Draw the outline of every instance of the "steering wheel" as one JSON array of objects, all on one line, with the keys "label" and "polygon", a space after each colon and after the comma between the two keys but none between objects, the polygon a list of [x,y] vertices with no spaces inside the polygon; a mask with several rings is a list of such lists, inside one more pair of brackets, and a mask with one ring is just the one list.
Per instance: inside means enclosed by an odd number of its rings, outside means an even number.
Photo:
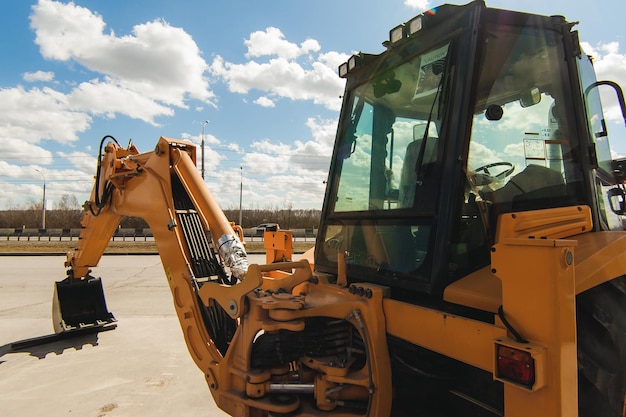
[{"label": "steering wheel", "polygon": [[[493,182],[501,180],[509,176],[515,171],[515,166],[512,162],[500,161],[480,166],[473,171],[476,173],[476,185],[482,186],[483,185],[487,185]],[[494,168],[497,167],[505,167],[502,171],[495,175],[490,172],[490,168]],[[478,174],[482,171],[485,174]]]},{"label": "steering wheel", "polygon": [[338,249],[341,247],[343,239],[339,238],[331,238],[325,242],[325,247],[329,248],[330,249]]}]

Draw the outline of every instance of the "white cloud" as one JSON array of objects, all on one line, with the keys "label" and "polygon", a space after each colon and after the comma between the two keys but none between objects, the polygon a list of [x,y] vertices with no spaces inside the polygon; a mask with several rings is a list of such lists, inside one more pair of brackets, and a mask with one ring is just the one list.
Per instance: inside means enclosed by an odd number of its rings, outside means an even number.
[{"label": "white cloud", "polygon": [[[101,16],[73,3],[66,4],[49,0],[40,0],[32,9],[31,22],[42,56],[48,59],[75,62],[96,73],[94,79],[80,83],[67,93],[47,87],[26,90],[21,86],[0,89],[0,150],[5,158],[27,163],[35,157],[40,164],[52,164],[52,153],[37,145],[45,139],[67,144],[77,141],[80,133],[89,130],[93,116],[112,118],[117,114],[123,114],[156,126],[155,118],[175,115],[172,106],[187,108],[186,98],[194,98],[212,105],[213,96],[205,76],[206,64],[192,38],[180,28],[174,28],[161,20],[135,26],[131,35],[118,37],[113,33],[103,33],[106,26]],[[28,82],[51,82],[55,76],[54,72],[37,71],[23,74],[23,79]]]},{"label": "white cloud", "polygon": [[82,51],[89,50],[101,42],[95,43],[100,37],[105,27],[105,23],[99,15],[94,14],[86,8],[77,6],[73,3],[66,4],[59,2],[47,0],[40,0],[37,5],[32,6],[31,27],[36,33],[35,42],[41,47],[41,52],[45,58],[66,61],[75,56],[80,55]]},{"label": "white cloud", "polygon": [[94,155],[84,152],[76,151],[68,153],[60,151],[56,153],[60,157],[66,160],[74,167],[84,173],[88,175],[92,178],[95,173],[96,169],[96,165],[97,159]]},{"label": "white cloud", "polygon": [[342,102],[339,98],[343,91],[344,81],[337,76],[336,70],[321,62],[314,62],[309,70],[297,62],[279,58],[272,59],[266,63],[260,63],[252,61],[242,64],[238,64],[226,62],[219,56],[214,59],[211,69],[215,75],[223,78],[227,83],[231,92],[246,94],[252,89],[268,92],[274,96],[288,98],[294,100],[311,100],[316,104],[320,104],[332,110],[339,110]]},{"label": "white cloud", "polygon": [[[315,141],[327,147],[328,150],[332,150],[336,133],[338,121],[337,119],[324,119],[311,117],[306,120],[306,125],[310,130]],[[329,151],[326,156],[330,156]]]},{"label": "white cloud", "polygon": [[329,166],[332,149],[320,143],[312,141],[306,142],[296,142],[294,151],[289,159],[289,164],[293,173],[299,176],[304,176],[308,178],[319,176],[320,180],[325,179]]},{"label": "white cloud", "polygon": [[[84,172],[71,169],[46,169],[41,166],[42,161],[35,156],[31,160],[35,160],[37,164],[19,165],[10,163],[4,160],[0,160],[0,186],[2,190],[0,194],[0,208],[23,208],[29,205],[31,201],[40,205],[43,180],[42,174],[36,171],[40,170],[45,175],[46,185],[46,199],[48,207],[52,207],[54,202],[58,200],[63,194],[86,195],[90,192],[93,181],[93,172],[88,174]],[[27,200],[24,196],[30,196]]]},{"label": "white cloud", "polygon": [[[318,54],[322,47],[313,39],[307,39],[299,45],[286,40],[284,34],[277,28],[271,27],[263,31],[254,32],[244,42],[248,49],[246,57],[251,59],[244,63],[227,62],[219,55],[215,57],[210,67],[212,73],[226,82],[230,91],[235,93],[247,94],[254,89],[270,94],[264,98],[271,100],[275,105],[278,98],[287,98],[294,100],[308,100],[332,110],[339,110],[341,105],[339,97],[342,93],[345,81],[337,76],[337,67],[350,57],[346,54],[332,51]],[[268,100],[258,99],[254,102],[261,105],[269,105]],[[267,57],[265,61],[254,60],[261,57]]]},{"label": "white cloud", "polygon": [[[221,145],[221,141],[215,136],[209,133],[210,125],[207,124],[207,126],[204,131],[204,138],[206,146],[210,145],[214,145],[218,146]],[[197,135],[184,132],[181,135],[181,139],[190,141],[198,146],[200,146],[202,139],[202,132],[198,133]]]},{"label": "white cloud", "polygon": [[138,119],[153,125],[157,125],[153,118],[160,116],[174,116],[174,111],[169,107],[167,107],[132,89],[125,88],[111,80],[101,82],[97,80],[82,83],[70,93],[67,97],[72,108],[93,114],[112,118],[117,113],[123,114],[133,118]]},{"label": "white cloud", "polygon": [[286,40],[284,35],[278,28],[272,27],[268,27],[265,32],[261,31],[253,32],[250,36],[244,43],[248,48],[246,55],[247,58],[252,58],[264,56],[276,55],[281,58],[290,59],[296,58],[301,55],[311,52],[316,52],[320,50],[320,46],[317,41],[310,39],[306,40],[299,46]]},{"label": "white cloud", "polygon": [[53,80],[54,78],[54,73],[52,72],[38,71],[32,73],[28,73],[28,72],[23,74],[23,79],[28,82],[34,82],[41,81],[48,82]]},{"label": "white cloud", "polygon": [[29,143],[38,143],[43,139],[49,139],[62,143],[68,143],[78,140],[78,132],[86,131],[91,123],[91,117],[83,112],[74,111],[68,104],[67,97],[57,91],[49,88],[24,90],[21,86],[12,88],[0,89],[0,137],[4,140],[12,138]]},{"label": "white cloud", "polygon": [[[478,161],[480,165],[495,162],[501,161],[501,157],[492,149],[476,141],[472,141],[470,144],[470,148],[469,152],[470,156],[470,161]],[[475,169],[479,167],[473,165],[468,168]]]},{"label": "white cloud", "polygon": [[[283,158],[288,158],[289,169],[299,173],[305,173],[311,170],[321,170],[325,172],[328,170],[328,163],[332,153],[337,123],[336,119],[324,119],[311,117],[306,120],[306,125],[311,131],[313,141],[304,141],[296,140],[292,145],[280,144],[273,144],[266,140],[254,143],[252,147],[270,154],[274,154]],[[304,171],[298,171],[303,167]]]},{"label": "white cloud", "polygon": [[[277,154],[271,155],[263,148],[263,152],[249,152],[244,155],[243,159],[246,172],[251,175],[257,176],[274,175],[284,173],[287,171],[287,165],[283,156]],[[255,147],[259,148],[260,145],[273,146],[267,141],[261,144],[257,143]]]},{"label": "white cloud", "polygon": [[[313,140],[307,141],[296,141],[292,144],[272,143],[268,139],[255,142],[250,146],[257,151],[244,154],[244,172],[249,176],[257,178],[256,182],[247,181],[250,190],[246,200],[258,198],[268,204],[273,204],[279,206],[284,203],[285,199],[296,202],[298,207],[321,207],[324,191],[324,182],[327,178],[337,121],[318,118],[309,118],[306,123],[312,132]],[[285,193],[281,199],[272,192],[279,187]]]},{"label": "white cloud", "polygon": [[239,146],[238,144],[234,143],[230,143],[224,146],[223,141],[213,135],[209,133],[205,133],[205,142],[208,144],[225,147],[230,150],[236,151],[240,151]]},{"label": "white cloud", "polygon": [[507,144],[503,150],[503,154],[506,158],[507,156],[519,158],[524,158],[525,153],[524,152],[524,143],[516,143],[512,144]]},{"label": "white cloud", "polygon": [[[222,161],[226,161],[228,158],[225,151],[230,151],[238,153],[242,152],[238,145],[233,143],[224,144],[222,140],[212,134],[208,133],[209,125],[205,128],[204,139],[205,143],[204,150],[204,160],[205,178],[214,177],[218,182],[224,175]],[[196,145],[196,165],[198,170],[201,171],[202,165],[202,133],[195,135],[187,133],[182,133],[180,139],[188,140]]]},{"label": "white cloud", "polygon": [[[0,195],[0,207],[3,209],[24,209],[27,205],[26,201],[31,201],[38,203],[41,201],[41,187],[33,183],[16,183],[0,179],[0,187],[4,191]],[[39,196],[39,200],[37,202],[32,196]],[[0,166],[0,171],[1,173],[4,167]],[[3,161],[0,161],[0,165],[2,165]],[[26,200],[25,196],[30,196]]]},{"label": "white cloud", "polygon": [[255,100],[254,103],[259,105],[263,107],[271,108],[275,107],[275,103],[270,99],[268,97],[262,96]]},{"label": "white cloud", "polygon": [[[206,182],[212,193],[224,208],[238,207],[240,176],[243,181],[243,199],[245,208],[264,208],[283,207],[290,202],[295,202],[298,208],[321,208],[330,160],[337,123],[336,119],[326,119],[311,117],[306,122],[306,126],[310,129],[313,140],[305,141],[296,141],[292,144],[276,143],[268,139],[259,140],[251,144],[252,151],[244,151],[236,142],[206,134],[206,142],[212,144],[205,149]],[[200,135],[182,134],[182,138],[200,144]],[[198,170],[201,166],[199,147],[197,148]]]},{"label": "white cloud", "polygon": [[404,0],[404,4],[409,7],[416,10],[421,11],[427,10],[429,7],[429,0]]},{"label": "white cloud", "polygon": [[[8,160],[20,162],[31,162],[35,161],[40,164],[47,165],[52,162],[52,153],[44,148],[17,138],[3,137],[0,143],[0,154],[3,160]],[[6,175],[11,176],[10,172],[2,172],[2,175]]]},{"label": "white cloud", "polygon": [[[329,52],[320,54],[318,57],[318,61],[324,64],[330,68],[332,68],[338,71],[338,67],[348,59],[349,55],[341,53],[334,51]],[[336,74],[339,72],[335,72]]]},{"label": "white cloud", "polygon": [[193,98],[212,104],[215,97],[209,86],[205,73],[207,66],[196,43],[183,29],[170,26],[166,21],[158,20],[134,26],[130,35],[116,36],[113,32],[105,33],[106,25],[102,17],[83,7],[70,3],[66,4],[49,0],[41,0],[32,8],[31,27],[36,33],[35,42],[39,45],[41,53],[45,58],[62,61],[73,61],[97,73],[106,75],[105,82],[113,84],[155,101],[184,108],[186,98]]},{"label": "white cloud", "polygon": [[[160,118],[173,116],[176,109],[202,109],[204,105],[215,106],[216,98],[210,87],[208,76],[216,76],[233,92],[245,95],[256,89],[254,97],[244,97],[245,101],[269,108],[275,107],[282,98],[316,103],[334,111],[340,110],[344,81],[337,76],[337,67],[348,59],[348,55],[333,51],[322,52],[319,42],[310,38],[298,43],[288,41],[280,29],[272,27],[252,33],[243,43],[247,50],[242,62],[227,62],[217,55],[208,66],[196,44],[189,34],[161,19],[135,25],[128,33],[116,34],[107,24],[104,17],[75,3],[50,0],[39,0],[31,9],[30,25],[42,58],[64,63],[75,76],[64,84],[56,81],[54,72],[37,71],[21,74],[25,82],[55,83],[54,87],[26,89],[20,86],[0,90],[0,152],[18,164],[19,170],[11,165],[6,169],[16,173],[15,181],[5,189],[7,195],[36,195],[39,184],[30,167],[34,157],[37,164],[48,167],[55,163],[55,168],[46,170],[51,199],[63,192],[73,192],[81,196],[88,194],[93,183],[95,156],[83,152],[73,151],[51,153],[40,146],[44,140],[73,145],[80,133],[88,130],[94,117],[113,118],[120,114],[157,126]],[[288,145],[273,143],[270,138],[254,143],[251,152],[245,152],[232,140],[220,140],[207,132],[205,154],[206,178],[214,178],[220,197],[231,199],[234,178],[238,179],[241,165],[248,177],[248,196],[254,195],[271,205],[280,206],[287,199],[313,207],[320,207],[337,121],[311,117],[306,122],[313,140],[302,139]],[[197,145],[200,141],[200,134],[182,134]],[[202,165],[197,147],[198,169]],[[1,200],[0,205],[6,205],[8,200]],[[24,184],[24,177],[33,183]]]}]

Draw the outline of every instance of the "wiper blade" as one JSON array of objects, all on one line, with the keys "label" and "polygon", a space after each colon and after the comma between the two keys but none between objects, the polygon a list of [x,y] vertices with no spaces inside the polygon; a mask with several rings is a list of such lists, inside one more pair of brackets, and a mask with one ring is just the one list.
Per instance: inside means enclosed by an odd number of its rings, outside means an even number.
[{"label": "wiper blade", "polygon": [[[348,158],[354,153],[356,146],[356,131],[358,123],[362,114],[365,102],[363,97],[359,97],[359,100],[356,105],[352,116],[350,124],[345,127],[345,135],[342,139],[343,143],[340,148],[339,154],[339,158],[343,160]],[[349,137],[349,141],[345,140]]]},{"label": "wiper blade", "polygon": [[[428,118],[419,150],[415,167],[416,181],[418,185],[421,185],[423,181],[423,163],[428,137],[430,126],[433,117],[435,106],[438,100],[438,98],[443,87],[444,80],[445,76],[441,76],[439,83],[435,92]],[[437,66],[433,65],[433,72],[438,71],[434,74],[437,75],[444,72],[446,65],[447,58],[436,62]]]}]

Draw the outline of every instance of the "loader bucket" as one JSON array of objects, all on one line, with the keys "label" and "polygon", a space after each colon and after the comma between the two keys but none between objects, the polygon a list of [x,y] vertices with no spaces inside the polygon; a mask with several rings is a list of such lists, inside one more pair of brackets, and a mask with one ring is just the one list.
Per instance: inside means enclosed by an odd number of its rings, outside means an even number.
[{"label": "loader bucket", "polygon": [[55,333],[59,333],[69,331],[82,329],[97,326],[101,327],[116,321],[115,317],[109,312],[107,308],[101,279],[91,277],[81,280],[69,278],[56,282],[54,292],[52,307],[53,325]]}]

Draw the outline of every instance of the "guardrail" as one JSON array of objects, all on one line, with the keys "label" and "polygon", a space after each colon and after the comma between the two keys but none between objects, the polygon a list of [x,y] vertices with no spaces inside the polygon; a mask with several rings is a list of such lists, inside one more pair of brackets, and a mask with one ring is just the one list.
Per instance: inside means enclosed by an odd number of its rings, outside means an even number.
[{"label": "guardrail", "polygon": [[[6,240],[29,241],[33,240],[40,241],[67,241],[78,240],[81,229],[77,228],[58,228],[36,229],[16,228],[12,229],[2,228],[0,231],[0,240]],[[111,240],[123,241],[127,240],[132,241],[144,240],[145,241],[153,239],[153,235],[150,229],[138,228],[132,229],[128,228],[117,229]]]},{"label": "guardrail", "polygon": [[[77,228],[63,229],[56,228],[38,229],[16,228],[0,228],[0,240],[4,240],[8,241],[12,240],[39,241],[67,241],[78,240],[81,229]],[[150,241],[154,239],[151,229],[147,228],[118,228],[110,240],[114,241]],[[305,242],[308,239],[315,240],[317,234],[317,230],[312,228],[304,229],[292,229],[292,235],[294,239],[303,239]],[[254,229],[244,229],[244,238],[254,241],[257,237],[261,242],[263,239],[263,231],[258,231]]]}]

